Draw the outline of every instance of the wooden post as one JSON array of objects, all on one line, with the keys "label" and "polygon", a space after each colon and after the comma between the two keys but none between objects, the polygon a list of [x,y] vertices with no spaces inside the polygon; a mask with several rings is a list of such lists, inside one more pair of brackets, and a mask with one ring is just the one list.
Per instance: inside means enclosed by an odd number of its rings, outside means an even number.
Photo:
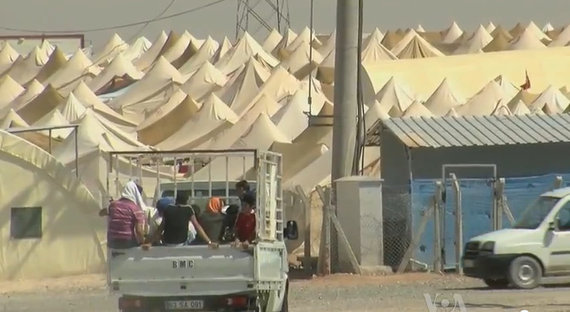
[{"label": "wooden post", "polygon": [[296,186],[296,190],[304,208],[305,218],[304,256],[304,261],[303,265],[306,274],[312,274],[312,268],[311,245],[311,209],[310,202],[308,198],[303,190],[301,186]]},{"label": "wooden post", "polygon": [[452,180],[453,186],[455,193],[456,205],[455,210],[455,244],[456,264],[456,268],[459,275],[463,275],[463,269],[461,265],[461,261],[463,248],[463,235],[462,212],[462,196],[459,182],[455,174],[451,172],[450,176]]},{"label": "wooden post", "polygon": [[500,178],[496,181],[495,186],[495,194],[497,202],[496,223],[496,229],[494,230],[500,230],[502,227],[503,222],[502,220],[503,210],[504,202],[503,204],[504,192],[505,180],[504,178]]},{"label": "wooden post", "polygon": [[318,264],[319,272],[324,275],[331,275],[331,259],[330,246],[331,242],[330,231],[330,216],[331,212],[330,205],[330,199],[326,198],[323,191],[321,186],[317,186],[316,190],[318,193],[323,204],[323,218],[321,234],[321,240],[319,254]]},{"label": "wooden post", "polygon": [[435,272],[441,272],[442,270],[442,235],[441,231],[442,227],[441,221],[443,202],[442,204],[443,189],[443,185],[441,181],[436,181],[436,187],[434,211],[434,261],[433,263]]}]

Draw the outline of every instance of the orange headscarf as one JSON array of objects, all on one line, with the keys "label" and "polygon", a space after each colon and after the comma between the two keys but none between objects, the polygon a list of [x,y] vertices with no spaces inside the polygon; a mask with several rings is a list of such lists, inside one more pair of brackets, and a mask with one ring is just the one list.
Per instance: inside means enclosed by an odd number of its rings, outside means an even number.
[{"label": "orange headscarf", "polygon": [[223,204],[221,198],[217,197],[212,197],[209,201],[207,207],[209,213],[212,214],[219,214],[222,212]]}]

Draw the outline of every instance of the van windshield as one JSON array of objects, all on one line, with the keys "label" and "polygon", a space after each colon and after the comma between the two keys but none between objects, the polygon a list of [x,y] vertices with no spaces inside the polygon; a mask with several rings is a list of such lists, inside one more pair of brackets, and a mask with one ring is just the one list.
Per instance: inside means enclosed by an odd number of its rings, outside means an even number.
[{"label": "van windshield", "polygon": [[514,228],[523,229],[537,229],[542,222],[554,207],[559,200],[559,198],[541,196],[535,201],[530,205],[528,206],[514,226]]}]

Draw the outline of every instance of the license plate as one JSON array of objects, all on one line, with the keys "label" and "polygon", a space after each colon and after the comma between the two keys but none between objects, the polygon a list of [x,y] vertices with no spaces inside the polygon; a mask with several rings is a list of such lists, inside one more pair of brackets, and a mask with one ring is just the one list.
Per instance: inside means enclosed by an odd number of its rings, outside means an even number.
[{"label": "license plate", "polygon": [[463,263],[463,267],[466,268],[471,268],[475,266],[475,264],[474,260],[470,259],[465,259]]},{"label": "license plate", "polygon": [[204,301],[202,300],[182,300],[180,301],[167,301],[166,304],[166,309],[169,310],[199,310],[204,309]]}]

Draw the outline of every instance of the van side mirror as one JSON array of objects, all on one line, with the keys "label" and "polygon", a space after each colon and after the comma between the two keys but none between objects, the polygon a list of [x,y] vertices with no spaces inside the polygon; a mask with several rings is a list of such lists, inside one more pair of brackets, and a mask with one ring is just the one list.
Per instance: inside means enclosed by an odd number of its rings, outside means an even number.
[{"label": "van side mirror", "polygon": [[555,222],[550,222],[548,226],[548,231],[554,231],[556,230],[556,226]]},{"label": "van side mirror", "polygon": [[298,226],[296,221],[292,221],[292,220],[287,222],[287,225],[284,230],[284,237],[289,240],[297,240],[298,238],[299,233],[298,232]]}]

